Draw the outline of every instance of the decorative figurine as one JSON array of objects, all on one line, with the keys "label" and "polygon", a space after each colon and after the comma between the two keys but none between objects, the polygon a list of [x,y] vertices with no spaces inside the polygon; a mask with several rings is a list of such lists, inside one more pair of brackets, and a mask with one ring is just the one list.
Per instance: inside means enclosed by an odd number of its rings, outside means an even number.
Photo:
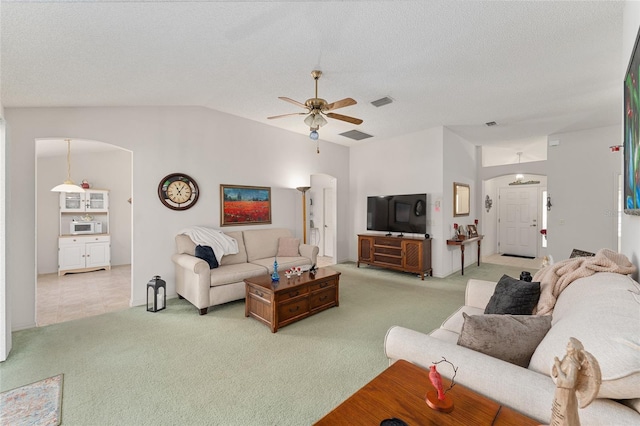
[{"label": "decorative figurine", "polygon": [[[425,399],[429,407],[435,410],[447,413],[453,411],[454,406],[452,398],[448,395],[445,394],[455,385],[454,381],[457,369],[452,363],[443,358],[444,359],[430,366],[429,379],[435,390],[428,391]],[[443,380],[440,374],[437,370],[436,365],[437,364],[444,361],[452,365],[454,369],[454,373],[452,378],[450,387],[446,390],[444,390]]]},{"label": "decorative figurine", "polygon": [[272,282],[277,282],[279,281],[278,266],[277,259],[278,258],[274,259],[274,270],[271,276]]},{"label": "decorative figurine", "polygon": [[551,375],[556,385],[556,389],[552,409],[551,426],[579,426],[578,406],[583,409],[594,400],[598,393],[601,382],[601,373],[598,362],[590,353],[585,351],[581,341],[571,337],[567,346],[567,353],[561,361],[555,356],[554,364],[551,368]]},{"label": "decorative figurine", "polygon": [[442,400],[445,398],[444,393],[444,388],[441,375],[439,373],[436,368],[436,365],[431,365],[430,367],[429,378],[431,383],[437,391],[438,400]]}]

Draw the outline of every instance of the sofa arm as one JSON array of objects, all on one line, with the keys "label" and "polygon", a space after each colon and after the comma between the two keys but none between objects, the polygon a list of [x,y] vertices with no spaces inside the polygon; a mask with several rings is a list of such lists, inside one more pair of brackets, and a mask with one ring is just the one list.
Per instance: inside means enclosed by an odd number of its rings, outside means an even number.
[{"label": "sofa arm", "polygon": [[475,307],[484,310],[489,302],[489,301],[495,290],[496,282],[473,279],[469,279],[467,283],[465,295],[465,305]]},{"label": "sofa arm", "polygon": [[317,263],[317,258],[319,251],[319,247],[314,245],[306,244],[300,244],[299,248],[299,252],[301,256],[305,257],[311,260],[311,266],[316,265]]},{"label": "sofa arm", "polygon": [[209,308],[210,304],[209,292],[211,285],[211,281],[210,268],[207,262],[199,258],[186,254],[173,254],[172,259],[175,265],[176,275],[176,292],[190,302],[199,309]]}]

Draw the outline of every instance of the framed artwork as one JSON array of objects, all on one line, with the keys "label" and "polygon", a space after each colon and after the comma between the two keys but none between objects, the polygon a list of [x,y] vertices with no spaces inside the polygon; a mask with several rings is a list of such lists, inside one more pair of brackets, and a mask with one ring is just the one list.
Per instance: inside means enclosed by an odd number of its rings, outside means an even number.
[{"label": "framed artwork", "polygon": [[242,225],[271,224],[271,194],[270,187],[245,186],[237,185],[220,185],[221,211],[221,226]]},{"label": "framed artwork", "polygon": [[624,165],[624,212],[631,215],[640,215],[640,121],[638,115],[640,112],[640,84],[638,80],[640,77],[640,30],[639,30],[629,63],[624,82]]},{"label": "framed artwork", "polygon": [[479,236],[478,235],[476,225],[470,225],[467,225],[468,235],[470,238]]}]

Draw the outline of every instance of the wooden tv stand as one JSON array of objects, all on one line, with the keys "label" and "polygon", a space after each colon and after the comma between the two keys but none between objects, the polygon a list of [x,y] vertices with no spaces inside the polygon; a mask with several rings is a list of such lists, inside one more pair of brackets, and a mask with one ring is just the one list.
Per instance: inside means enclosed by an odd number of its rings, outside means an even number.
[{"label": "wooden tv stand", "polygon": [[361,263],[391,269],[419,274],[423,281],[425,274],[432,275],[431,256],[431,238],[423,238],[390,236],[371,234],[358,234],[358,259],[357,266],[359,267]]}]

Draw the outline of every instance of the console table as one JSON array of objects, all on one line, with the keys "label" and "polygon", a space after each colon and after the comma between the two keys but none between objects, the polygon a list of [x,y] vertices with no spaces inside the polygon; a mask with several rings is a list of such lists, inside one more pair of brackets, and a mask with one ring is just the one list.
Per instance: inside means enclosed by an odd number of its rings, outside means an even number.
[{"label": "console table", "polygon": [[[383,420],[395,417],[401,419],[410,425],[437,425],[441,426],[458,425],[476,425],[499,426],[515,425],[524,426],[536,426],[541,423],[457,384],[447,393],[453,398],[454,410],[449,413],[440,412],[430,408],[425,401],[426,392],[433,389],[428,376],[429,372],[404,360],[398,360],[370,382],[317,422],[315,426],[379,425]],[[445,389],[449,387],[449,380],[442,378]]]},{"label": "console table", "polygon": [[480,236],[470,238],[462,239],[453,239],[447,240],[447,246],[459,246],[461,251],[461,275],[464,275],[464,257],[465,245],[477,242],[477,265],[480,266],[481,246],[481,240],[483,239],[483,235],[478,235]]}]

